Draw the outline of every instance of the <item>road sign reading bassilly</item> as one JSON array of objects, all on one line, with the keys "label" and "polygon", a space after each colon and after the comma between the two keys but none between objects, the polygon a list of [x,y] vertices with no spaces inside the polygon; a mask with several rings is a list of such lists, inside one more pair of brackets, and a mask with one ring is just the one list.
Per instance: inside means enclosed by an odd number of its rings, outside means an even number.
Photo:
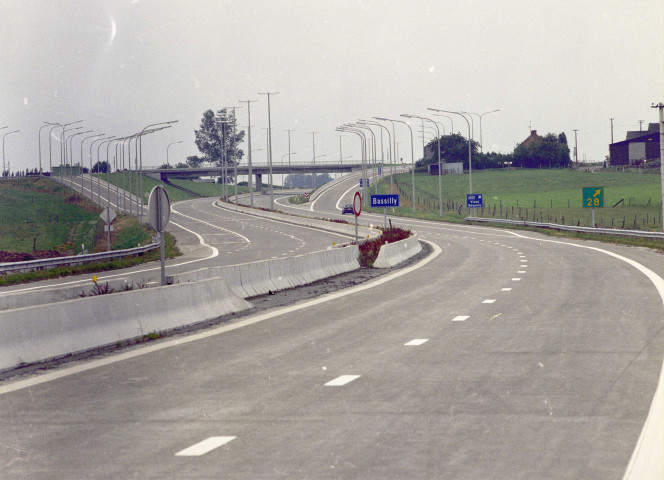
[{"label": "road sign reading bassilly", "polygon": [[604,207],[603,195],[604,191],[604,187],[583,187],[582,191],[583,195],[583,208],[600,208]]},{"label": "road sign reading bassilly", "polygon": [[371,195],[370,200],[371,200],[370,205],[372,207],[399,207],[399,194],[386,194],[384,195]]},{"label": "road sign reading bassilly", "polygon": [[467,208],[482,208],[483,206],[483,194],[467,194]]},{"label": "road sign reading bassilly", "polygon": [[362,201],[361,196],[359,192],[355,192],[353,200],[353,211],[356,217],[360,217],[359,216],[361,212],[361,203]]}]

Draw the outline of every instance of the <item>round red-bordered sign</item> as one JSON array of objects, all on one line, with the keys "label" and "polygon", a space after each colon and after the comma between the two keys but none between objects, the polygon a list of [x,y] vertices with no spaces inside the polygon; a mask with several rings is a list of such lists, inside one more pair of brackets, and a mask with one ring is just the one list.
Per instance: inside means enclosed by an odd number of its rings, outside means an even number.
[{"label": "round red-bordered sign", "polygon": [[353,200],[353,208],[354,214],[358,217],[360,216],[361,210],[361,200],[362,202],[361,196],[359,192],[355,192],[355,194]]}]

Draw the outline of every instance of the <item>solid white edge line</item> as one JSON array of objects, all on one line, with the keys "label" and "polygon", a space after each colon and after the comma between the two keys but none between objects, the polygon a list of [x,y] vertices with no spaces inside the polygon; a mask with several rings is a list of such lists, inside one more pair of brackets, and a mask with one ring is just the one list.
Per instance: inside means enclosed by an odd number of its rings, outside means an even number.
[{"label": "solid white edge line", "polygon": [[268,320],[282,315],[301,310],[349,295],[358,293],[384,284],[394,279],[412,272],[428,264],[443,252],[437,244],[422,240],[433,248],[433,253],[416,264],[386,275],[367,283],[326,295],[307,301],[249,317],[235,323],[214,328],[184,337],[157,343],[106,358],[93,360],[80,365],[60,369],[35,377],[6,384],[0,386],[0,395],[31,387],[90,370],[145,355],[154,352],[208,338]]},{"label": "solid white edge line", "polygon": [[227,444],[238,437],[233,436],[221,436],[217,437],[210,437],[175,454],[175,456],[201,456],[226,444]]}]

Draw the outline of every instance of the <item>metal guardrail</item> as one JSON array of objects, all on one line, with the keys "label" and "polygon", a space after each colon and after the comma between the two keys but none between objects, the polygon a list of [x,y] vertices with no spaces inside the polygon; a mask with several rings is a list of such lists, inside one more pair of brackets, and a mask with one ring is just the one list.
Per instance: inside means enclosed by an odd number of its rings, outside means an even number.
[{"label": "metal guardrail", "polygon": [[519,226],[546,228],[565,231],[569,231],[579,233],[587,233],[605,235],[624,236],[653,239],[660,239],[664,240],[664,232],[650,232],[639,230],[630,230],[586,227],[574,226],[570,226],[558,224],[513,220],[493,218],[467,217],[463,219],[469,222],[492,223],[507,224]]},{"label": "metal guardrail", "polygon": [[46,269],[61,266],[77,265],[99,261],[111,260],[117,258],[131,256],[147,252],[160,247],[159,242],[129,249],[117,250],[109,252],[63,257],[33,260],[21,262],[12,262],[0,263],[0,274],[4,274],[12,272],[23,272]]}]

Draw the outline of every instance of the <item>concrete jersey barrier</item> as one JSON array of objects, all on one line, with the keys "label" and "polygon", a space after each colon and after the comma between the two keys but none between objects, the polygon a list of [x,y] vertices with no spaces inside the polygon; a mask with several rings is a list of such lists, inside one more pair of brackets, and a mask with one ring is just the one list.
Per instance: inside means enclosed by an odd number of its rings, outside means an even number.
[{"label": "concrete jersey barrier", "polygon": [[421,251],[421,246],[419,242],[419,235],[413,231],[413,235],[406,239],[388,244],[382,245],[377,258],[373,265],[376,268],[390,268],[408,259],[417,254]]},{"label": "concrete jersey barrier", "polygon": [[211,278],[203,281],[78,299],[47,305],[28,307],[0,312],[0,371],[14,368],[20,365],[44,361],[146,335],[183,326],[251,308],[251,304],[233,294],[222,278]]},{"label": "concrete jersey barrier", "polygon": [[273,259],[250,263],[229,266],[211,267],[174,275],[173,283],[183,283],[199,281],[206,278],[217,277],[223,278],[233,293],[242,298],[249,298],[267,293],[300,286],[333,276],[359,269],[359,248],[354,245],[341,248],[335,248],[288,258]]}]

